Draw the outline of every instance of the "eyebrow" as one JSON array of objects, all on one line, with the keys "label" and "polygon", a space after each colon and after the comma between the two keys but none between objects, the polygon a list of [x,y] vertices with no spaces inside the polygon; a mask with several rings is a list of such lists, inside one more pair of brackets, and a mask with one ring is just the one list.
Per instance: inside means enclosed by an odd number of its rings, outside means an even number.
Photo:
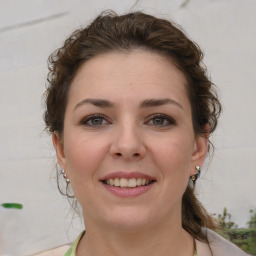
[{"label": "eyebrow", "polygon": [[167,98],[165,99],[147,99],[142,102],[140,106],[140,107],[144,108],[145,107],[150,107],[161,106],[167,104],[173,104],[177,106],[183,110],[184,110],[183,106],[181,104],[174,100]]},{"label": "eyebrow", "polygon": [[85,99],[81,101],[75,106],[74,110],[75,110],[79,107],[85,104],[89,104],[88,103],[98,107],[104,107],[102,108],[109,107],[113,107],[114,105],[113,103],[107,100],[101,99]]},{"label": "eyebrow", "polygon": [[[167,98],[165,99],[147,99],[143,101],[140,105],[141,108],[152,107],[160,106],[168,104],[173,104],[184,110],[183,106],[181,104],[174,100]],[[102,99],[85,99],[81,101],[75,106],[74,111],[79,107],[85,104],[91,104],[98,107],[106,108],[113,107],[114,105],[114,103],[108,100]]]}]

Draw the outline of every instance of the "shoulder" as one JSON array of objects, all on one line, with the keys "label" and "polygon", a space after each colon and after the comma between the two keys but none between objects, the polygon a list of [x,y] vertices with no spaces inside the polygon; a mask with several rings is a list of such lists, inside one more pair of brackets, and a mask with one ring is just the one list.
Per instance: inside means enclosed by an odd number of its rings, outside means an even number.
[{"label": "shoulder", "polygon": [[42,252],[38,254],[33,255],[35,256],[61,256],[65,255],[65,254],[68,250],[70,247],[70,245],[65,245],[54,249]]},{"label": "shoulder", "polygon": [[224,256],[228,255],[237,256],[248,256],[248,254],[247,254],[238,247],[229,241],[225,239],[213,231],[208,229],[206,229],[207,235],[210,245],[213,255],[214,256]]}]

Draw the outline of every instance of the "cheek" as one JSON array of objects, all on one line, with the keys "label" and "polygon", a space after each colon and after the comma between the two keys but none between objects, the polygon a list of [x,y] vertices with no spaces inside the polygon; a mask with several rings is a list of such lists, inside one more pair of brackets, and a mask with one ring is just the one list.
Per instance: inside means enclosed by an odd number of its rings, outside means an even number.
[{"label": "cheek", "polygon": [[[100,164],[104,158],[106,151],[106,146],[103,140],[97,139],[83,138],[83,136],[76,135],[78,136],[70,136],[67,140],[64,149],[65,149],[65,153],[68,173],[71,179],[83,182],[88,179],[92,179],[94,175]],[[87,179],[83,179],[84,176]]]},{"label": "cheek", "polygon": [[170,139],[166,140],[161,143],[157,142],[159,146],[154,149],[154,153],[151,155],[155,155],[154,159],[157,163],[161,170],[163,176],[171,176],[175,179],[181,180],[188,177],[190,172],[191,165],[192,149],[193,148],[191,140],[185,136],[175,136],[174,138],[170,137]]},{"label": "cheek", "polygon": [[167,207],[165,211],[169,212],[168,211],[172,209],[173,205],[181,204],[182,197],[188,185],[189,178],[190,174],[191,164],[191,144],[185,140],[177,139],[173,139],[166,143],[162,150],[159,149],[158,154],[159,158],[157,159],[158,163],[157,164],[160,170],[162,178],[161,183],[162,194],[165,202],[168,202],[169,208]]},{"label": "cheek", "polygon": [[67,173],[70,179],[72,188],[74,192],[75,196],[82,206],[87,205],[94,205],[94,201],[92,196],[91,196],[98,182],[98,174],[97,170],[99,170],[102,162],[106,154],[106,144],[103,140],[82,138],[81,136],[73,136],[66,139],[65,150]]}]

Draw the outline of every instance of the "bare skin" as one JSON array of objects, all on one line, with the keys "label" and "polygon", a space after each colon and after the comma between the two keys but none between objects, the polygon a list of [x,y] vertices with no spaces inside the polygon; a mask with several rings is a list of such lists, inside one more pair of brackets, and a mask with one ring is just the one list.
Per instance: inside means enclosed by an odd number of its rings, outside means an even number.
[{"label": "bare skin", "polygon": [[111,256],[126,256],[135,255],[133,256],[148,255],[156,256],[158,255],[169,256],[173,255],[188,256],[193,256],[193,238],[184,230],[179,227],[171,227],[165,223],[161,223],[163,224],[157,228],[153,228],[152,230],[145,230],[130,232],[119,231],[115,230],[111,232],[103,231],[101,226],[98,230],[93,229],[93,234],[90,233],[90,228],[89,226],[86,235],[84,235],[79,244],[77,250],[77,256],[91,256],[95,255],[104,256],[104,255]]},{"label": "bare skin", "polygon": [[[193,238],[182,228],[181,213],[182,198],[188,183],[189,177],[195,173],[195,165],[202,166],[207,150],[207,138],[195,135],[192,123],[191,108],[186,89],[186,80],[182,72],[177,69],[170,61],[159,55],[150,52],[137,50],[129,53],[109,53],[95,57],[82,65],[71,85],[65,117],[63,135],[53,134],[53,141],[56,151],[59,164],[65,171],[70,181],[76,197],[82,206],[86,231],[77,248],[77,256],[144,256],[148,255],[163,256],[193,256]],[[150,187],[142,193],[135,196],[123,195],[124,189],[118,188],[117,194],[111,192],[113,188],[105,182],[104,177],[122,172],[126,175],[135,172],[139,175],[149,175],[154,181]]]}]

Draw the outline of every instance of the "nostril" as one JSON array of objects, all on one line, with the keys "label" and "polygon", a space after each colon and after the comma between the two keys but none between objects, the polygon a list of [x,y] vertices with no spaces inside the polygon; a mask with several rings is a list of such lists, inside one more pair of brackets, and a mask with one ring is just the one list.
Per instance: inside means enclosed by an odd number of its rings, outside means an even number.
[{"label": "nostril", "polygon": [[[141,155],[138,153],[134,153],[133,156],[135,157],[139,157]],[[122,156],[122,153],[117,153],[114,155],[118,156]]]}]

